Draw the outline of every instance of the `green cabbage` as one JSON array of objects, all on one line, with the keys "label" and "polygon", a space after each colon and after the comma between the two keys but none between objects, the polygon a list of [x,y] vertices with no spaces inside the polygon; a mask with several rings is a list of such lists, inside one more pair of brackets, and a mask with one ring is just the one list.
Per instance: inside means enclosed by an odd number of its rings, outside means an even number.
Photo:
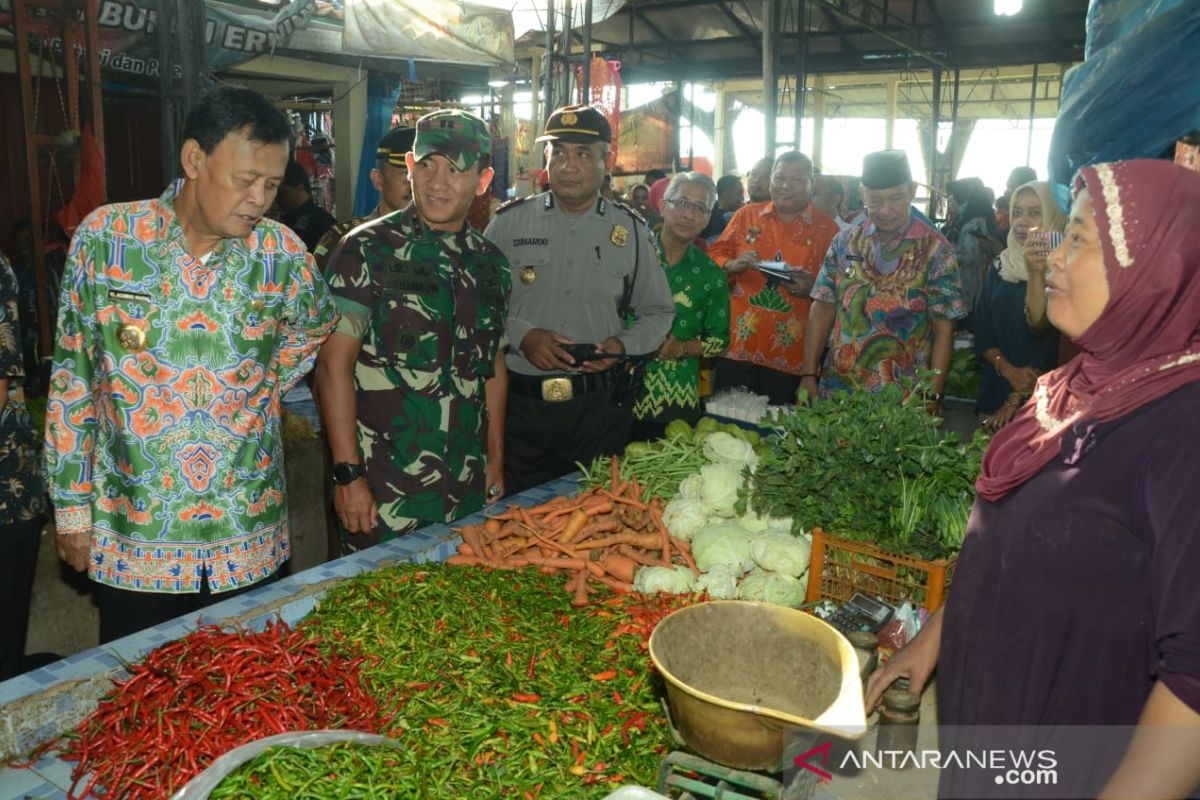
[{"label": "green cabbage", "polygon": [[680,484],[678,490],[678,497],[689,499],[701,499],[702,480],[700,474],[693,474],[684,479]]},{"label": "green cabbage", "polygon": [[711,599],[737,599],[739,595],[738,582],[741,571],[724,564],[717,564],[695,580],[694,587],[697,592],[706,591]]},{"label": "green cabbage", "polygon": [[743,483],[742,466],[731,464],[710,464],[701,468],[701,499],[712,515],[723,517],[735,517],[738,495]]},{"label": "green cabbage", "polygon": [[671,534],[685,541],[691,541],[695,532],[706,524],[708,520],[708,512],[701,500],[678,497],[668,503],[663,514],[663,519]]},{"label": "green cabbage", "polygon": [[797,607],[804,602],[806,583],[786,574],[761,570],[754,570],[744,577],[739,586],[740,597],[746,600],[761,601],[789,607]]},{"label": "green cabbage", "polygon": [[776,529],[770,529],[769,532],[761,534],[754,538],[751,544],[751,557],[756,564],[763,569],[788,575],[794,577],[799,577],[808,569],[811,552],[811,545],[807,540]]},{"label": "green cabbage", "polygon": [[750,508],[738,521],[749,532],[756,534],[765,532],[769,530],[777,530],[781,532],[791,531],[792,521],[788,518],[777,518],[760,516]]},{"label": "green cabbage", "polygon": [[693,592],[694,575],[690,568],[683,566],[673,567],[651,566],[641,566],[636,571],[633,583],[635,590],[642,594],[650,595],[660,592],[670,594],[683,594]]},{"label": "green cabbage", "polygon": [[695,533],[692,542],[692,555],[699,569],[706,572],[718,565],[725,565],[740,574],[754,565],[749,551],[751,542],[750,534],[735,521],[720,520],[704,526]]},{"label": "green cabbage", "polygon": [[749,443],[728,433],[722,432],[714,432],[705,439],[703,446],[704,455],[712,462],[716,464],[723,463],[749,467],[752,472],[757,465],[758,457],[753,448]]}]

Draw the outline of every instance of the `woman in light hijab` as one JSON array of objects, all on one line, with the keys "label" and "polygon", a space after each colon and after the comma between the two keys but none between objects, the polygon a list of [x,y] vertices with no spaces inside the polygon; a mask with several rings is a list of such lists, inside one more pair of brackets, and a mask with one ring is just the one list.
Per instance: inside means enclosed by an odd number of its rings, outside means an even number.
[{"label": "woman in light hijab", "polygon": [[942,754],[941,797],[1179,798],[1193,796],[1200,779],[1200,517],[1200,265],[1200,174],[1166,161],[1139,160],[1087,166],[1078,175],[1066,240],[1050,253],[1047,287],[1050,321],[1082,349],[1071,362],[1040,377],[1032,398],[993,439],[983,461],[976,500],[946,605],[870,681],[867,700],[873,704],[892,680],[905,676],[918,694],[937,665],[940,745],[960,754],[997,746],[1036,758],[1036,769],[1053,769],[1055,785],[1014,785],[1009,773],[951,765]]},{"label": "woman in light hijab", "polygon": [[1040,241],[1034,234],[1040,231],[1062,232],[1067,219],[1054,203],[1049,183],[1034,181],[1019,187],[1013,194],[1010,204],[1010,222],[1006,249],[993,261],[984,278],[982,291],[973,316],[974,348],[984,366],[975,412],[984,417],[984,427],[994,431],[1007,423],[1032,391],[1038,376],[1056,367],[1059,333],[1051,326],[1033,330],[1027,325],[1025,311],[1026,288],[1031,272],[1046,270],[1046,258]]}]

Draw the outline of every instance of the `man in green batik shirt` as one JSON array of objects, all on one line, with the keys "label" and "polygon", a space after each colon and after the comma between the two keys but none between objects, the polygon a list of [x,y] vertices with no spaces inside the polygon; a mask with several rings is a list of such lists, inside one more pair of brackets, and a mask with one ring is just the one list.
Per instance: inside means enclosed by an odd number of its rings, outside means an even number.
[{"label": "man in green batik shirt", "polygon": [[634,420],[630,435],[630,441],[661,439],[669,422],[680,418],[694,424],[702,414],[699,395],[699,359],[719,355],[728,347],[730,332],[729,292],[725,273],[692,242],[707,224],[717,195],[716,187],[710,178],[699,172],[675,174],[664,195],[662,206],[663,226],[656,238],[660,259],[672,291],[676,311],[672,329],[658,351],[658,360],[648,365],[645,376],[646,393],[634,405]]},{"label": "man in green batik shirt", "polygon": [[503,494],[503,433],[507,379],[503,355],[510,270],[504,255],[465,222],[472,199],[487,192],[494,171],[488,165],[490,138],[486,123],[473,113],[443,109],[420,118],[407,165],[413,188],[412,205],[359,227],[345,236],[331,256],[326,275],[342,319],[319,355],[317,375],[318,396],[334,463],[334,505],[347,551],[359,549],[433,523],[448,522],[475,511]]}]

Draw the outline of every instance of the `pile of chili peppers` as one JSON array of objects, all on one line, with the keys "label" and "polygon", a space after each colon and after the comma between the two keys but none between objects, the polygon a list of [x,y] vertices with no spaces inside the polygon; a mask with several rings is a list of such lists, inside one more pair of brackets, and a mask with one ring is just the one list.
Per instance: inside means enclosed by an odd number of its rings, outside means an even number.
[{"label": "pile of chili peppers", "polygon": [[397,775],[396,749],[386,745],[365,745],[347,742],[339,742],[318,748],[278,747],[270,748],[244,764],[222,781],[209,795],[209,800],[301,800],[305,798],[388,799],[404,797],[401,779]]},{"label": "pile of chili peppers", "polygon": [[384,732],[404,745],[397,755],[411,776],[399,796],[439,798],[603,797],[621,784],[653,785],[670,738],[647,648],[648,636],[659,619],[692,599],[685,597],[648,598],[624,594],[582,609],[567,609],[557,579],[534,572],[459,570],[438,565],[403,565],[344,581],[328,591],[304,628],[345,650],[357,650],[370,658],[363,666],[364,683],[381,701],[393,720]]},{"label": "pile of chili peppers", "polygon": [[64,759],[77,761],[68,798],[117,797],[133,800],[169,797],[220,755],[241,744],[278,733],[328,728],[349,728],[376,733],[388,725],[375,696],[364,690],[359,670],[372,665],[361,656],[350,659],[312,633],[291,629],[283,622],[271,622],[262,633],[203,626],[187,636],[152,651],[143,662],[130,667],[130,678],[115,682],[116,688],[61,746]]}]

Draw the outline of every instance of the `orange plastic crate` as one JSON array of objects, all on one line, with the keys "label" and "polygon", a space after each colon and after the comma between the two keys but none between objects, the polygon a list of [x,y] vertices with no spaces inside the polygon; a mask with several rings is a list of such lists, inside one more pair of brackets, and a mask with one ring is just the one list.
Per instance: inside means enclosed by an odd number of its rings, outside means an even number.
[{"label": "orange plastic crate", "polygon": [[907,600],[932,612],[941,607],[958,558],[929,561],[888,552],[868,544],[834,537],[817,527],[812,532],[812,550],[806,602],[828,599],[845,603],[856,591],[876,597],[897,606]]}]

